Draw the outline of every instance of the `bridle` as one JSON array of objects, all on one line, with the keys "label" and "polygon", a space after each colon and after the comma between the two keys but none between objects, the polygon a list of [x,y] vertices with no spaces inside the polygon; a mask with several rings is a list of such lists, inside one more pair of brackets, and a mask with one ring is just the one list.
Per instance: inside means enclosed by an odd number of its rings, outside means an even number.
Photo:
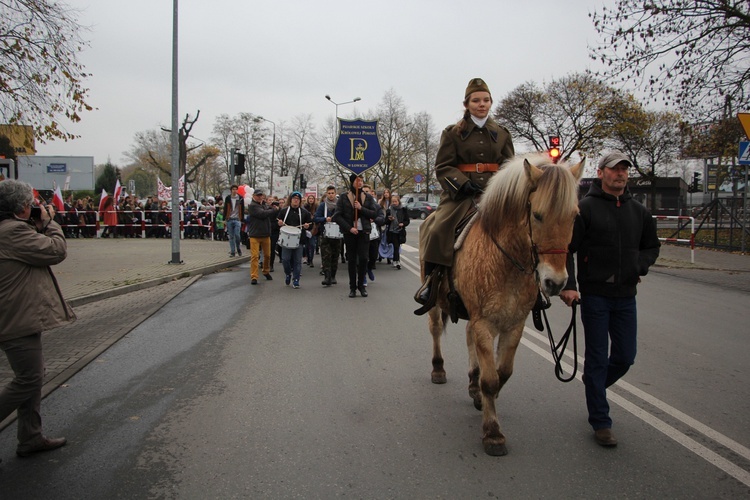
[{"label": "bridle", "polygon": [[[552,248],[540,250],[533,239],[531,220],[531,203],[527,200],[527,224],[531,249],[531,265],[528,269],[521,264],[500,245],[494,234],[489,235],[493,242],[503,255],[520,271],[526,275],[534,274],[538,290],[537,300],[532,310],[533,322],[538,331],[544,331],[544,325],[546,325],[552,356],[555,362],[555,376],[562,382],[568,382],[574,379],[578,370],[577,349],[577,332],[576,323],[577,303],[571,304],[572,317],[569,326],[558,342],[556,342],[550,328],[546,310],[551,306],[551,302],[541,286],[538,268],[540,255],[560,255],[569,253],[568,248]],[[563,378],[562,358],[572,333],[573,340],[573,372],[568,378]],[[542,316],[544,320],[542,324]]]}]

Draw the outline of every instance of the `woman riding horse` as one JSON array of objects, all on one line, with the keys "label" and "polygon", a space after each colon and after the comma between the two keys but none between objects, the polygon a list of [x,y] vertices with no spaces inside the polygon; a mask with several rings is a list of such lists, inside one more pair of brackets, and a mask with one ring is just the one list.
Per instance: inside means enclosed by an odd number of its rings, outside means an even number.
[{"label": "woman riding horse", "polygon": [[443,189],[439,205],[434,214],[427,218],[420,230],[420,258],[424,264],[424,283],[415,296],[415,300],[424,305],[414,313],[422,315],[434,305],[436,297],[434,293],[439,286],[440,279],[453,264],[454,233],[460,222],[475,207],[475,197],[484,191],[487,184],[502,163],[514,156],[514,149],[509,131],[495,122],[489,115],[493,101],[488,86],[481,78],[473,78],[467,86],[463,103],[465,110],[463,118],[443,131],[436,161],[436,176]]}]

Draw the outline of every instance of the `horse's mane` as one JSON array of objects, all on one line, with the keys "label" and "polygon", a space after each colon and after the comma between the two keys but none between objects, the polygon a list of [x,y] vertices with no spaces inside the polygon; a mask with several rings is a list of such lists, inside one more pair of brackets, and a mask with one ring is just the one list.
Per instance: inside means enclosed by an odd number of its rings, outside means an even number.
[{"label": "horse's mane", "polygon": [[567,165],[558,165],[551,163],[546,153],[532,153],[513,157],[504,164],[500,171],[491,178],[479,203],[479,217],[484,220],[490,216],[494,225],[515,225],[525,222],[528,215],[527,203],[532,186],[525,171],[524,162],[526,159],[533,165],[543,169],[543,174],[536,185],[537,203],[536,210],[550,217],[564,217],[577,207],[577,183],[572,175],[567,174]]}]

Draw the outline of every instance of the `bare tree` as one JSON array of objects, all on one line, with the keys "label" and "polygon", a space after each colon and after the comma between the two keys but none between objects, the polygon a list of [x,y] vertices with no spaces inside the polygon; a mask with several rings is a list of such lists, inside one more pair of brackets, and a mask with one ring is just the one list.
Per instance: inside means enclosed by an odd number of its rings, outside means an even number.
[{"label": "bare tree", "polygon": [[510,131],[517,151],[523,151],[523,146],[530,150],[543,151],[549,147],[549,136],[553,135],[561,138],[563,149],[562,159],[568,159],[574,154],[587,155],[598,151],[609,132],[606,125],[601,119],[601,113],[608,108],[617,97],[616,93],[591,75],[578,73],[553,81],[541,88],[530,82],[523,84],[515,89],[506,97],[501,100],[494,113],[495,119]]},{"label": "bare tree", "polygon": [[428,196],[431,192],[430,186],[438,184],[435,173],[435,161],[439,144],[439,136],[435,129],[435,126],[431,116],[425,112],[420,112],[413,116],[414,127],[413,132],[417,152],[414,163],[416,167],[420,169],[420,173],[423,173],[425,178],[424,183]]},{"label": "bare tree", "polygon": [[604,7],[591,15],[595,28],[603,38],[600,45],[592,49],[592,57],[609,66],[604,75],[627,83],[635,81],[638,88],[646,91],[651,99],[673,104],[687,116],[699,117],[718,112],[724,106],[727,96],[738,108],[747,108],[750,103],[750,3],[746,0],[651,0],[617,0],[615,8]]},{"label": "bare tree", "polygon": [[58,139],[68,140],[77,137],[62,129],[59,121],[63,116],[72,122],[80,121],[80,112],[93,109],[87,102],[89,90],[82,85],[88,76],[77,57],[87,43],[80,35],[86,30],[76,21],[76,12],[61,3],[42,0],[0,0],[0,105],[0,117],[4,123],[33,126],[37,140],[44,141]]}]

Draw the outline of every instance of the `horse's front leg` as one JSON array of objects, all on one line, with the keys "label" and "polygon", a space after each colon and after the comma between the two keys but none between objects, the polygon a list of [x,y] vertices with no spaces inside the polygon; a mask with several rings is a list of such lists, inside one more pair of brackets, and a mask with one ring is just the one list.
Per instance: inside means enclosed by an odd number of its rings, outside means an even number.
[{"label": "horse's front leg", "polygon": [[479,376],[480,372],[479,363],[473,337],[472,331],[470,327],[470,323],[467,323],[466,330],[466,339],[468,355],[469,365],[468,375],[469,379],[469,384],[468,388],[469,394],[473,401],[476,409],[482,411],[482,398],[479,386]]},{"label": "horse's front leg", "polygon": [[501,456],[507,454],[507,449],[505,445],[505,436],[502,434],[496,412],[495,401],[499,393],[502,384],[495,364],[494,345],[491,325],[488,320],[480,319],[476,321],[470,321],[469,327],[472,335],[479,367],[479,384],[483,417],[482,427],[483,431],[483,445],[486,453],[493,456]]},{"label": "horse's front leg", "polygon": [[434,307],[428,313],[429,329],[433,339],[432,371],[431,375],[431,379],[434,384],[445,384],[447,380],[444,368],[444,361],[441,349],[441,337],[445,332],[447,316],[439,307]]}]

